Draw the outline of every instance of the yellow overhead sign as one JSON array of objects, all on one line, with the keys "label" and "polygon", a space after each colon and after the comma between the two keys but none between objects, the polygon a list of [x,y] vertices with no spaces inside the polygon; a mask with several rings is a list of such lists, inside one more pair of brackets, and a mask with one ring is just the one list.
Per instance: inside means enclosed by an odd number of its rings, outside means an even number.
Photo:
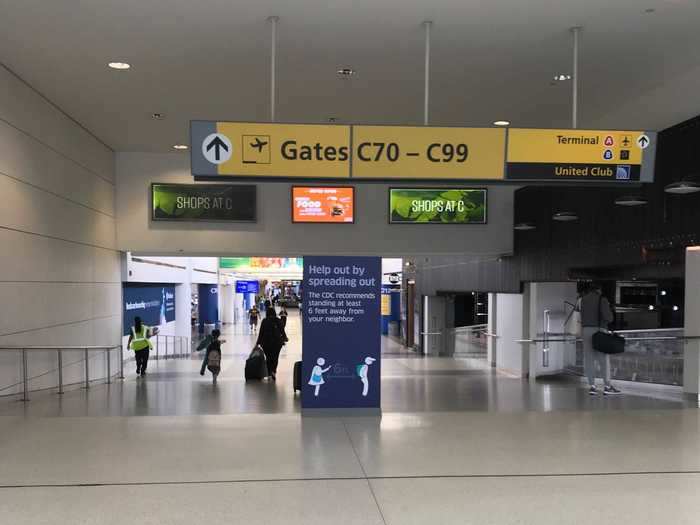
[{"label": "yellow overhead sign", "polygon": [[194,176],[201,179],[225,177],[385,180],[419,180],[528,181],[575,180],[653,182],[656,133],[640,131],[560,130],[524,129],[390,126],[251,123],[235,122],[191,121],[191,168]]},{"label": "yellow overhead sign", "polygon": [[499,180],[503,179],[506,134],[504,129],[486,128],[415,127],[384,126],[352,126],[353,156],[352,177],[360,179],[416,179]]},{"label": "yellow overhead sign", "polygon": [[230,175],[259,177],[322,178],[350,178],[350,126],[222,122],[193,122],[191,130],[192,136],[192,169],[195,176]]},{"label": "yellow overhead sign", "polygon": [[656,137],[654,133],[642,131],[558,130],[522,129],[509,129],[506,179],[534,180],[551,179],[618,181],[634,181],[645,180],[642,176],[642,165],[652,163]]}]

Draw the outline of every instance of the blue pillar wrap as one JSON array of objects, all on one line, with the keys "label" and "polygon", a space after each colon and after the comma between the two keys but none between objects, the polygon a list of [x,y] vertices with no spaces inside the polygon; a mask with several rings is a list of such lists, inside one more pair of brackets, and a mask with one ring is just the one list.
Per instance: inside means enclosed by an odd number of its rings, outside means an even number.
[{"label": "blue pillar wrap", "polygon": [[218,285],[214,284],[198,284],[198,294],[199,330],[201,334],[204,330],[204,324],[213,324],[218,325]]}]

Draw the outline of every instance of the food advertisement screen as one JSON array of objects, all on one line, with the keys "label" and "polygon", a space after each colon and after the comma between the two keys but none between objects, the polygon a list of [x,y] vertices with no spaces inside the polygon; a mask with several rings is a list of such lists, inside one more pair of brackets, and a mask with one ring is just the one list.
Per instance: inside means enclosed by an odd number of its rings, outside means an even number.
[{"label": "food advertisement screen", "polygon": [[310,187],[294,186],[292,190],[292,220],[296,223],[354,223],[354,187]]}]

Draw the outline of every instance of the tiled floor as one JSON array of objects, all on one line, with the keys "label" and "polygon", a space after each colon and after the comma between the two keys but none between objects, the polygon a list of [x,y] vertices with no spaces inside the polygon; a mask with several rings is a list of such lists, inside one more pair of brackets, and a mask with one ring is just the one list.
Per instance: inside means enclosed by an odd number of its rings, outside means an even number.
[{"label": "tiled floor", "polygon": [[639,388],[618,399],[589,398],[576,382],[565,380],[534,383],[499,377],[479,361],[417,358],[407,355],[383,360],[384,416],[373,418],[301,418],[287,376],[298,353],[298,338],[292,338],[278,383],[244,384],[240,361],[250,347],[250,336],[230,333],[222,380],[218,388],[197,374],[198,360],[155,362],[147,379],[130,378],[123,384],[72,392],[64,396],[38,395],[27,405],[9,399],[0,403],[0,524],[227,524],[236,523],[310,525],[333,523],[356,525],[453,524],[627,524],[652,523],[697,524],[700,512],[700,411],[681,401],[674,390]]}]

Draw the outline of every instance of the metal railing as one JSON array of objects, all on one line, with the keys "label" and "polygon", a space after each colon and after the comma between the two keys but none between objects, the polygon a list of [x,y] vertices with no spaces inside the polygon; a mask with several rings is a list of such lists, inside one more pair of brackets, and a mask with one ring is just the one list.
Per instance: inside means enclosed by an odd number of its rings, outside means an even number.
[{"label": "metal railing", "polygon": [[186,336],[166,335],[157,334],[150,338],[153,345],[155,354],[152,358],[157,359],[171,359],[189,357],[192,353],[190,338]]},{"label": "metal railing", "polygon": [[[124,363],[135,359],[133,355],[129,358],[125,359],[124,351],[128,349],[125,344],[117,345],[95,346],[0,346],[0,351],[16,352],[20,360],[22,375],[20,381],[0,388],[0,392],[21,386],[22,401],[29,401],[29,385],[30,381],[56,373],[58,393],[62,395],[65,391],[64,376],[64,369],[79,364],[83,365],[83,377],[81,381],[84,389],[90,389],[90,382],[104,379],[105,384],[111,384],[114,379],[124,379]],[[188,358],[192,355],[192,350],[189,337],[159,334],[152,337],[153,349],[152,359],[167,359]],[[56,368],[52,368],[34,376],[30,376],[29,354],[38,352],[49,353],[56,352]],[[104,355],[106,375],[98,377],[91,377],[90,370],[90,360],[100,355]],[[65,352],[82,352],[82,358],[64,364],[64,356]],[[113,363],[112,354],[115,350],[117,354],[117,370],[113,373],[112,369]]]},{"label": "metal railing", "polygon": [[[627,343],[625,353],[610,355],[610,362],[613,378],[638,382],[678,385],[682,385],[683,373],[683,362],[686,343],[693,340],[699,340],[700,336],[687,336],[682,333],[683,329],[647,329],[645,330],[625,330],[612,332],[625,338]],[[520,339],[515,342],[526,344],[542,344],[544,353],[549,343],[558,342],[575,345],[575,354],[572,354],[572,361],[566,364],[566,370],[581,375],[583,371],[583,340],[575,334],[565,333],[542,333],[531,339]]]},{"label": "metal railing", "polygon": [[486,324],[457,327],[450,330],[451,334],[454,339],[454,356],[460,356],[481,357],[487,355],[488,325]]},{"label": "metal railing", "polygon": [[[29,401],[29,382],[54,372],[58,372],[58,394],[65,393],[64,386],[63,371],[65,367],[83,363],[84,369],[83,388],[90,389],[90,354],[95,355],[99,352],[104,353],[107,370],[105,377],[105,383],[111,384],[113,376],[111,369],[111,352],[117,349],[120,357],[117,379],[124,379],[123,368],[124,361],[121,357],[122,345],[113,345],[110,346],[0,346],[0,351],[16,351],[21,359],[22,378],[21,382],[4,387],[0,391],[22,385],[22,401]],[[29,371],[28,354],[33,352],[56,352],[57,360],[57,367],[30,378]],[[83,353],[83,358],[64,365],[63,360],[63,352],[74,352],[79,351]]]}]

